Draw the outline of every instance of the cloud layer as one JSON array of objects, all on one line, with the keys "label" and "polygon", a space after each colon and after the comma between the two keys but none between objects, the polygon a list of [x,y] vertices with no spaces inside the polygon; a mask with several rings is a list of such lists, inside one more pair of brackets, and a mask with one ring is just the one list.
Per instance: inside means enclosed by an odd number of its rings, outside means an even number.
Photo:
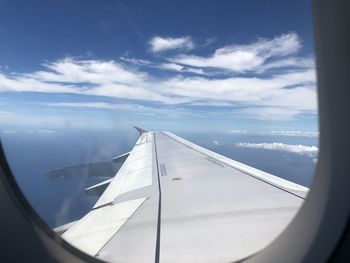
[{"label": "cloud layer", "polygon": [[[23,73],[0,73],[0,92],[30,92],[72,94],[83,96],[94,96],[95,100],[87,103],[96,103],[95,108],[114,109],[118,106],[105,104],[105,97],[128,100],[128,104],[134,105],[156,111],[160,108],[166,109],[170,106],[172,112],[178,110],[181,114],[205,107],[210,107],[219,114],[229,114],[236,117],[266,120],[291,120],[302,114],[316,114],[317,106],[315,82],[315,70],[311,59],[296,56],[301,47],[300,39],[296,33],[288,33],[269,39],[261,38],[252,43],[246,44],[232,44],[217,49],[211,56],[205,57],[194,55],[180,54],[173,57],[158,57],[162,62],[126,57],[122,57],[118,60],[87,60],[68,57],[43,64],[41,70]],[[153,52],[160,53],[167,50],[192,50],[195,46],[190,37],[170,38],[157,36],[150,39],[149,43]],[[61,106],[72,107],[71,101],[62,101]],[[46,104],[56,108],[59,104]]]},{"label": "cloud layer", "polygon": [[312,157],[316,157],[318,153],[318,147],[314,146],[310,146],[300,145],[302,144],[295,145],[280,143],[275,142],[273,143],[254,143],[243,142],[235,144],[239,147],[249,148],[262,149],[269,150],[284,151],[293,153],[301,155],[306,155]]},{"label": "cloud layer", "polygon": [[319,136],[319,132],[311,131],[271,131],[271,134],[274,135],[288,136],[299,137],[317,137]]}]

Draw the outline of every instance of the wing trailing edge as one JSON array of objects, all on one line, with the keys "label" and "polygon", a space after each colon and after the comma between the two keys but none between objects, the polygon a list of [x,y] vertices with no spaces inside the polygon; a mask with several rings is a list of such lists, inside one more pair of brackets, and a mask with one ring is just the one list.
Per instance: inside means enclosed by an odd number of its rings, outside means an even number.
[{"label": "wing trailing edge", "polygon": [[121,164],[125,162],[125,161],[128,157],[130,154],[130,152],[126,152],[128,153],[125,153],[116,157],[115,157],[111,160],[113,160],[113,162],[117,163],[121,163]]},{"label": "wing trailing edge", "polygon": [[85,194],[90,195],[97,196],[101,196],[108,186],[112,180],[114,178],[111,178],[102,182],[87,188],[83,191],[85,191]]}]

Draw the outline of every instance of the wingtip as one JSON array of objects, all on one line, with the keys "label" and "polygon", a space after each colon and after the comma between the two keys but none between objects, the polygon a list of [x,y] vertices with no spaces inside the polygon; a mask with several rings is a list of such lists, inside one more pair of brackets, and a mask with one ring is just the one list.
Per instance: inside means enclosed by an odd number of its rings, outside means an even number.
[{"label": "wingtip", "polygon": [[134,127],[140,134],[141,135],[144,133],[150,132],[148,130],[135,126]]}]

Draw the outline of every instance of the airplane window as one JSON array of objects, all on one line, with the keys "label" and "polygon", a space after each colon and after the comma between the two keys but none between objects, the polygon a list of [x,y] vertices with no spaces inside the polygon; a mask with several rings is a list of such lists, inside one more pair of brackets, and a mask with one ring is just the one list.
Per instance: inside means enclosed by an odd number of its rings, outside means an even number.
[{"label": "airplane window", "polygon": [[318,112],[311,10],[310,1],[239,1],[194,3],[186,1],[162,2],[91,1],[81,2],[62,1],[55,3],[3,3],[0,13],[0,131],[2,147],[18,186],[37,213],[56,234],[86,254],[110,262],[156,261],[161,262],[216,262],[240,260],[262,249],[274,240],[292,220],[311,188],[318,155]]}]

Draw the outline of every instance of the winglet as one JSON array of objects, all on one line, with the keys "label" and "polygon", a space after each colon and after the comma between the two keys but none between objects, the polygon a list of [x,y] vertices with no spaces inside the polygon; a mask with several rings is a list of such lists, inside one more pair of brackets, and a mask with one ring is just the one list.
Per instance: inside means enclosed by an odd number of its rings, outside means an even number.
[{"label": "winglet", "polygon": [[134,127],[138,132],[139,130],[140,135],[142,135],[144,133],[150,132],[148,130],[135,126]]}]

